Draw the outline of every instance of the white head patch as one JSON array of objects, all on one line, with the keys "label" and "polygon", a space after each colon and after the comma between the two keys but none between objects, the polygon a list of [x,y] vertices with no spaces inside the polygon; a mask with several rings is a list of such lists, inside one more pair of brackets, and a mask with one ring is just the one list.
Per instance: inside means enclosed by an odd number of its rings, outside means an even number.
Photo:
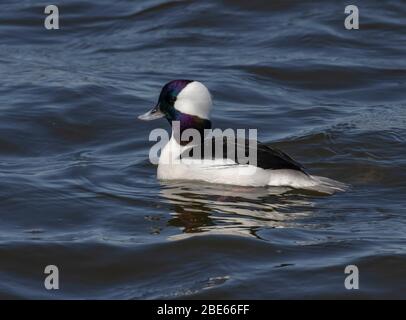
[{"label": "white head patch", "polygon": [[193,81],[186,86],[178,95],[174,105],[175,109],[183,113],[191,115],[197,116],[204,119],[209,119],[212,106],[212,101],[211,96],[207,88],[201,83],[197,81]]}]

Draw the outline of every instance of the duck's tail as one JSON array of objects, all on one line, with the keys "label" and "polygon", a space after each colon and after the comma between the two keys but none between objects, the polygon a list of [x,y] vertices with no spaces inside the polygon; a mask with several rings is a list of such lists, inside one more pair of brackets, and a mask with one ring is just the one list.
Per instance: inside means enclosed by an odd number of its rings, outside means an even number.
[{"label": "duck's tail", "polygon": [[349,185],[346,184],[335,180],[324,177],[318,176],[310,176],[310,177],[314,182],[314,184],[310,186],[306,187],[306,189],[322,193],[328,194],[332,194],[336,192],[343,192],[349,189]]}]

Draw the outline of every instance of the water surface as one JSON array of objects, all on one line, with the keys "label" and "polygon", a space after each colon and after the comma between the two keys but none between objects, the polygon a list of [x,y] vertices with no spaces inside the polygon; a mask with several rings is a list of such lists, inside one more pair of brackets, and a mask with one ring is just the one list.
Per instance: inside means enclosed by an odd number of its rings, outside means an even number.
[{"label": "water surface", "polygon": [[[406,298],[406,212],[405,207],[406,181],[406,52],[405,1],[354,1],[360,11],[360,30],[347,31],[344,27],[344,1],[173,1],[162,0],[142,1],[119,0],[53,1],[60,9],[60,30],[47,30],[43,27],[45,1],[2,1],[0,8],[0,179],[0,298],[104,298],[111,299],[204,298],[226,299],[335,298]],[[155,128],[169,128],[165,120],[145,123],[135,118],[153,105],[163,84],[177,78],[195,79],[207,84],[214,97],[213,124],[220,128],[256,128],[261,141],[280,148],[305,165],[311,173],[332,178],[352,185],[349,191],[331,196],[323,196],[283,189],[249,188],[181,182],[161,183],[156,180],[156,167],[148,161],[150,131]],[[46,291],[43,286],[45,265],[58,265],[60,273],[60,291]],[[351,264],[357,265],[360,273],[360,290],[347,291],[344,287],[344,267]]]}]

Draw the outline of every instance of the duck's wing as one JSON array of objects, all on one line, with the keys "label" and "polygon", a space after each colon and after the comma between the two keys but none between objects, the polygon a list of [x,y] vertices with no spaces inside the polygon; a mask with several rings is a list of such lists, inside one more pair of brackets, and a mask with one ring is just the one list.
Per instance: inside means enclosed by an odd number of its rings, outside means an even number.
[{"label": "duck's wing", "polygon": [[[212,137],[204,140],[199,149],[187,148],[181,155],[182,158],[198,158],[206,160],[224,159],[232,160],[235,164],[233,165],[245,164],[251,164],[266,170],[290,169],[299,171],[306,173],[305,168],[281,150],[266,145],[257,141],[246,139],[236,138],[232,139],[228,142],[226,137],[218,138]],[[243,157],[247,157],[248,162],[240,159],[239,155],[243,155]],[[249,156],[256,151],[256,159]],[[250,163],[250,159],[255,159],[257,163]],[[234,151],[228,152],[228,148],[234,148]],[[228,161],[228,165],[232,165]]]},{"label": "duck's wing", "polygon": [[288,169],[297,170],[306,173],[304,167],[285,153],[277,148],[268,146],[258,141],[257,146],[257,166],[266,169],[274,169],[272,170],[281,169]]}]

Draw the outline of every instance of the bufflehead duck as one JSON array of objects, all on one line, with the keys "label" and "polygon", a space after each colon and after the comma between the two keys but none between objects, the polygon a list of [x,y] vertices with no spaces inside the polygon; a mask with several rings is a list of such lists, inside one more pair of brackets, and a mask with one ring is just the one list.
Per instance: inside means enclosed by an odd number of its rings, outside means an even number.
[{"label": "bufflehead duck", "polygon": [[[240,164],[236,158],[224,153],[220,157],[216,156],[206,157],[204,152],[201,152],[202,156],[198,159],[182,158],[190,149],[190,144],[179,139],[174,133],[173,125],[177,121],[181,133],[188,129],[195,129],[202,133],[202,139],[200,143],[202,150],[212,138],[204,138],[203,130],[211,128],[210,113],[212,106],[212,98],[207,88],[201,82],[190,80],[175,80],[166,84],[162,89],[157,104],[153,109],[138,118],[142,120],[152,120],[166,117],[172,127],[172,136],[161,152],[158,165],[157,176],[159,180],[198,180],[213,183],[258,187],[273,186],[313,190],[325,193],[332,193],[338,190],[344,190],[345,184],[323,177],[313,176],[307,173],[304,167],[280,150],[268,146],[256,141],[256,160],[255,165],[247,164]],[[235,141],[233,146],[237,149],[241,147],[250,148],[249,140],[245,140],[245,143]],[[224,145],[228,142],[223,138]]]}]

